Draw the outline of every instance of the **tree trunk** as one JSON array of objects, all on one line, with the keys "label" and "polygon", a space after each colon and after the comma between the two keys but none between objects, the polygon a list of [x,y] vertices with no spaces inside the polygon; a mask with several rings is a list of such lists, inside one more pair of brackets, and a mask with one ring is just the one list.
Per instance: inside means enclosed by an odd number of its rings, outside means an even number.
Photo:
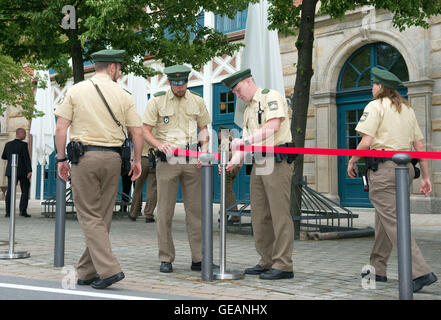
[{"label": "tree trunk", "polygon": [[[309,103],[310,89],[311,78],[313,74],[312,65],[314,34],[314,23],[317,0],[304,0],[302,4],[301,18],[298,37],[296,42],[296,46],[298,50],[298,56],[296,80],[294,89],[293,110],[293,117],[291,125],[291,130],[296,147],[304,147],[308,107]],[[294,171],[292,188],[291,193],[291,215],[294,217],[301,217],[301,197],[302,189],[301,184],[294,188],[295,184],[303,181],[303,170],[304,156],[299,154],[294,163]],[[295,220],[294,225],[295,240],[300,238],[300,220]]]}]

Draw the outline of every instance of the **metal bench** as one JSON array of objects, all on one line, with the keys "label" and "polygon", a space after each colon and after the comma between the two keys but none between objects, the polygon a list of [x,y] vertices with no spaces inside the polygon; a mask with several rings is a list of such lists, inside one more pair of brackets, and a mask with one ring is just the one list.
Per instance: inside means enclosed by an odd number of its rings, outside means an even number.
[{"label": "metal bench", "polygon": [[[292,188],[296,188],[301,190],[302,197],[300,207],[301,216],[292,216],[294,222],[300,222],[300,231],[307,232],[325,232],[344,231],[357,230],[353,228],[353,219],[358,218],[358,214],[354,214],[348,209],[341,206],[335,202],[307,186],[306,176],[302,182],[293,182]],[[226,214],[239,217],[238,231],[241,232],[243,227],[251,227],[250,231],[252,235],[252,228],[251,223],[242,223],[242,217],[251,217],[251,210],[249,209],[250,199],[246,199],[237,202],[226,209]],[[227,225],[227,231],[235,231],[234,225]],[[298,201],[293,201],[293,205],[299,206]],[[238,210],[232,209],[238,206]]]},{"label": "metal bench", "polygon": [[[249,227],[252,235],[253,231],[252,233],[252,227],[251,223],[242,223],[242,217],[251,217],[251,210],[247,208],[250,206],[250,201],[251,200],[247,199],[245,200],[240,200],[231,206],[226,208],[226,215],[234,216],[239,217],[239,232],[241,232],[243,227]],[[235,225],[228,225],[228,222],[227,224],[227,232],[229,228],[230,229],[234,229]],[[236,210],[232,208],[235,208],[237,206],[240,209]]]},{"label": "metal bench", "polygon": [[[127,206],[127,212],[130,212],[131,201],[131,197],[123,192],[118,191],[116,200],[114,206],[114,216],[118,217],[119,216],[124,216],[128,213],[117,210],[117,207],[121,208],[121,206]],[[43,209],[42,215],[49,218],[54,218],[56,214],[56,197],[52,197],[52,198],[42,201]],[[76,213],[75,208],[73,196],[72,192],[71,187],[66,189],[66,215],[71,215],[76,217]],[[123,201],[122,198],[128,198],[130,201]]]}]

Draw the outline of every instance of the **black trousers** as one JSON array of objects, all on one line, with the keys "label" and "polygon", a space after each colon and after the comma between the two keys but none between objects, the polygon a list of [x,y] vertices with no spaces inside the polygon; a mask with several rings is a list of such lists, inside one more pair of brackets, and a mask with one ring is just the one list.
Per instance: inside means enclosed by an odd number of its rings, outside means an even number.
[{"label": "black trousers", "polygon": [[[20,213],[27,210],[29,198],[30,181],[29,180],[26,176],[19,176],[21,177],[17,177],[17,184],[19,181],[21,190],[21,195],[19,207]],[[11,177],[7,177],[8,179],[8,189],[6,195],[5,201],[6,207],[6,213],[9,214],[10,212],[10,201],[12,185],[11,184]]]}]

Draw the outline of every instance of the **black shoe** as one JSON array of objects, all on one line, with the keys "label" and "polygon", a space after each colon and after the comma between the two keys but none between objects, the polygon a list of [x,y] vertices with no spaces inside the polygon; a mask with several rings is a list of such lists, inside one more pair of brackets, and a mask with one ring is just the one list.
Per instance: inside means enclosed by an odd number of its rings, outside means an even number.
[{"label": "black shoe", "polygon": [[274,269],[270,269],[272,270],[269,270],[260,274],[259,278],[261,279],[270,280],[287,279],[295,277],[293,272],[288,272],[280,270]]},{"label": "black shoe", "polygon": [[135,221],[138,219],[136,217],[132,217],[129,213],[128,217],[131,221]]},{"label": "black shoe", "polygon": [[160,272],[165,273],[169,273],[173,272],[172,263],[168,262],[161,262],[160,268]]},{"label": "black shoe", "polygon": [[425,286],[432,284],[437,281],[437,279],[436,275],[432,272],[425,275],[419,277],[413,280],[413,292],[417,292],[423,288]]},{"label": "black shoe", "polygon": [[254,275],[258,275],[264,272],[269,271],[269,269],[266,269],[261,266],[258,263],[256,266],[249,268],[245,269],[244,273],[247,274]]},{"label": "black shoe", "polygon": [[77,281],[77,285],[89,285],[93,283],[94,281],[98,281],[100,279],[98,273],[95,277],[89,280],[84,280],[78,279]]},{"label": "black shoe", "polygon": [[[200,271],[202,270],[202,266],[201,262],[193,262],[192,260],[191,269],[193,271]],[[214,264],[212,265],[213,269],[217,269],[221,268],[217,265]]]},{"label": "black shoe", "polygon": [[8,217],[10,217],[10,215],[11,214],[7,213],[5,215],[6,219]]},{"label": "black shoe", "polygon": [[[387,277],[385,276],[375,275],[375,280],[379,282],[387,282]],[[368,270],[365,272],[361,273],[361,277],[364,278],[370,274],[370,271]]]},{"label": "black shoe", "polygon": [[99,278],[99,279],[92,282],[92,287],[96,289],[104,289],[113,284],[124,279],[125,277],[124,273],[123,272],[119,272],[119,273],[105,279],[103,279]]},{"label": "black shoe", "polygon": [[19,215],[27,218],[31,217],[31,215],[27,214],[26,210],[22,211],[21,211]]},{"label": "black shoe", "polygon": [[155,222],[154,218],[150,218],[146,217],[145,220],[146,223],[154,223]]}]

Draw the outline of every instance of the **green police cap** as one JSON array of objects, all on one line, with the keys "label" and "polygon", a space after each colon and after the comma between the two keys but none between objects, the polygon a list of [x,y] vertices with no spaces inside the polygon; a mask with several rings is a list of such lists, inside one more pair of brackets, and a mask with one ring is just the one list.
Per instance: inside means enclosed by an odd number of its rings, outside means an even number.
[{"label": "green police cap", "polygon": [[252,71],[248,68],[249,69],[243,69],[236,72],[226,78],[221,81],[224,85],[228,87],[232,90],[239,82],[247,78],[252,77],[251,72]]},{"label": "green police cap", "polygon": [[188,79],[189,74],[192,70],[188,67],[183,65],[174,65],[165,68],[164,71],[171,83],[174,84],[175,82],[178,83],[184,82],[185,84]]},{"label": "green police cap", "polygon": [[402,82],[397,76],[390,72],[376,67],[375,67],[371,69],[372,77],[372,81],[376,83],[382,84],[383,86],[391,89],[396,90],[399,85],[403,83]]},{"label": "green police cap", "polygon": [[96,62],[117,62],[121,63],[123,59],[123,55],[125,54],[125,50],[105,49],[107,50],[103,50],[96,52],[92,53],[91,56],[95,63]]}]

